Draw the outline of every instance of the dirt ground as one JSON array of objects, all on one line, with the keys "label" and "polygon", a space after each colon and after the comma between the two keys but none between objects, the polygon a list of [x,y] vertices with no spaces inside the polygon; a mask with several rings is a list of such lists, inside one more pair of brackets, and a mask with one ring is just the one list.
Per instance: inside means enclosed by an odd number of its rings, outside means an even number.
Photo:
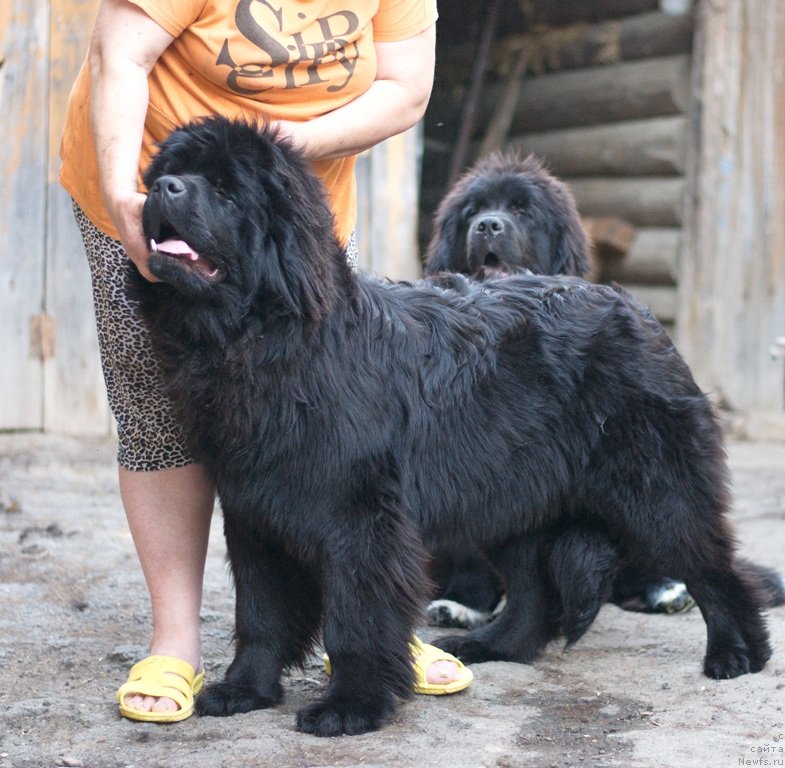
[{"label": "dirt ground", "polygon": [[[319,694],[327,679],[317,659],[285,681],[286,699],[280,707],[225,719],[197,718],[169,726],[133,723],[118,717],[112,696],[131,663],[144,655],[148,630],[146,595],[118,498],[111,441],[25,435],[0,436],[0,768],[126,768],[250,766],[278,768],[365,767],[436,768],[656,767],[785,765],[785,608],[774,609],[769,616],[775,655],[764,672],[731,681],[710,681],[700,673],[706,633],[698,611],[676,616],[647,616],[605,607],[586,637],[567,654],[554,645],[532,666],[498,663],[475,665],[475,683],[465,693],[441,698],[420,696],[402,706],[381,733],[321,740],[294,731],[294,711]],[[734,442],[729,447],[741,551],[756,561],[785,570],[785,442]],[[224,559],[220,520],[216,515],[208,562],[203,619],[207,676],[217,679],[231,658],[232,596]],[[422,636],[430,640],[439,632],[423,627]]]}]

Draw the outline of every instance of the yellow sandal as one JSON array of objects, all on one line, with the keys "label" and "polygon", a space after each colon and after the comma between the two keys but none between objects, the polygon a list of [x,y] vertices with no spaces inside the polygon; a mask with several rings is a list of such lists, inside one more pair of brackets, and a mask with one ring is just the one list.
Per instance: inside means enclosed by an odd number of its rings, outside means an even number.
[{"label": "yellow sandal", "polygon": [[[469,686],[473,679],[473,672],[453,655],[443,651],[437,647],[423,642],[414,635],[410,645],[412,649],[415,677],[414,687],[415,693],[430,695],[442,695],[456,693],[463,690]],[[430,665],[437,661],[449,661],[454,663],[459,667],[460,676],[455,680],[443,684],[427,682],[427,671]]]},{"label": "yellow sandal", "polygon": [[[127,682],[120,687],[116,694],[120,714],[126,718],[139,721],[165,723],[176,722],[186,719],[194,713],[194,697],[201,690],[204,680],[204,671],[196,673],[193,667],[185,661],[169,656],[153,655],[137,663],[131,668]],[[125,698],[130,695],[137,695],[170,698],[178,704],[179,710],[164,712],[139,710],[126,705]]]},{"label": "yellow sandal", "polygon": [[[454,656],[432,645],[424,643],[414,635],[410,645],[412,653],[412,661],[415,674],[414,689],[415,693],[429,695],[443,695],[456,693],[465,689],[470,685],[473,679],[473,672]],[[428,682],[427,673],[429,666],[435,661],[448,661],[457,665],[461,675],[455,680],[441,684]],[[330,676],[332,671],[330,660],[325,652],[323,659],[326,672]]]}]

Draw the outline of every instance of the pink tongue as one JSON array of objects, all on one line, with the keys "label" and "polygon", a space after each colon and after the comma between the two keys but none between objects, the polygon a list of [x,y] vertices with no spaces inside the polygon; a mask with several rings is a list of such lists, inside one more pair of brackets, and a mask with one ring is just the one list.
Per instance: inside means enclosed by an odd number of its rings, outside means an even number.
[{"label": "pink tongue", "polygon": [[168,253],[180,255],[192,254],[192,249],[185,241],[177,239],[166,239],[164,242],[157,244],[158,250]]}]

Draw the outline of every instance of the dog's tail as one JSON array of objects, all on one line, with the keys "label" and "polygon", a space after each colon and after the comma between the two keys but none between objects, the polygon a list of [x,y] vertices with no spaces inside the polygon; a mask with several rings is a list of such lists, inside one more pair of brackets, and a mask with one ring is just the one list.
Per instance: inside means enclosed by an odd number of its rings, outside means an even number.
[{"label": "dog's tail", "polygon": [[743,558],[737,558],[735,565],[738,572],[756,586],[762,605],[767,608],[785,605],[785,581],[782,575],[773,569],[759,565]]},{"label": "dog's tail", "polygon": [[556,537],[550,550],[547,563],[553,586],[559,598],[561,613],[555,619],[559,634],[565,637],[566,647],[570,647],[580,639],[592,624],[603,604],[608,601],[618,566],[618,553],[606,536],[589,528],[574,527]]}]

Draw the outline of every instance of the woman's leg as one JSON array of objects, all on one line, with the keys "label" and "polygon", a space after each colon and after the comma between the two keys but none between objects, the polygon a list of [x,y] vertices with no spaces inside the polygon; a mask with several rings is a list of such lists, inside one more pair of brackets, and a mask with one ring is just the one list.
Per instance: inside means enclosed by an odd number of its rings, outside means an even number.
[{"label": "woman's leg", "polygon": [[[197,670],[201,669],[200,612],[204,568],[214,496],[213,488],[203,467],[193,462],[168,400],[164,396],[158,362],[152,350],[148,334],[135,302],[129,300],[126,288],[131,266],[121,244],[101,232],[75,206],[75,211],[91,272],[99,346],[109,402],[117,424],[120,493],[150,596],[152,612],[152,635],[149,645],[151,654],[172,656],[187,662]],[[132,692],[124,697],[124,704],[131,709],[169,711],[179,708],[172,699],[134,696]]]},{"label": "woman's leg", "polygon": [[[212,484],[201,465],[191,464],[182,467],[146,472],[135,472],[120,468],[120,490],[129,525],[151,600],[152,614],[152,636],[149,648],[151,654],[173,656],[188,662],[197,671],[201,668],[200,613],[204,567],[214,499]],[[172,711],[178,708],[173,700],[130,695],[125,697],[125,704],[137,710]]]}]

